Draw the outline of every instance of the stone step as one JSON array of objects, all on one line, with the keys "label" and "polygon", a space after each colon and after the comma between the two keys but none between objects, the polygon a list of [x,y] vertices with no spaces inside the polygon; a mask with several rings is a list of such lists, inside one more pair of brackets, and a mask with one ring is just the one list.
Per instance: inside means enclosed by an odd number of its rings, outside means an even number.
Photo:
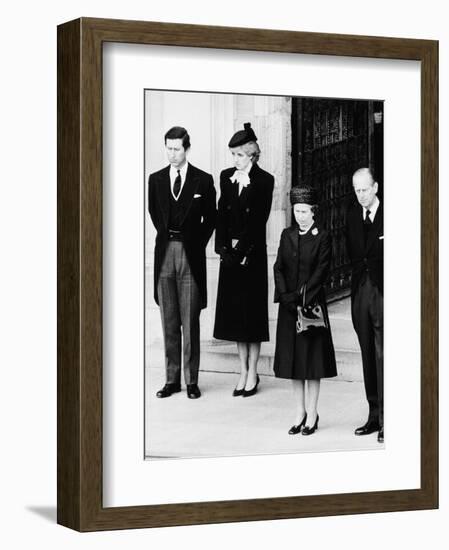
[{"label": "stone step", "polygon": [[[215,344],[203,345],[201,352],[201,370],[223,372],[235,373],[239,372],[239,363],[236,344],[232,343],[220,344]],[[336,349],[337,370],[338,375],[336,379],[348,381],[361,381],[362,377],[360,353],[353,350]],[[258,373],[265,375],[273,375],[274,350],[274,346],[268,343],[263,343],[261,347],[261,351],[258,364]]]},{"label": "stone step", "polygon": [[[235,373],[239,373],[239,363],[236,345],[232,343],[223,345],[203,345],[201,351],[200,370],[210,372]],[[362,381],[362,370],[360,353],[350,350],[336,349],[337,371],[339,375],[333,379],[337,380],[350,381],[358,382]],[[258,372],[262,375],[273,376],[273,368],[274,354],[271,352],[267,353],[266,349],[262,343],[261,353],[258,364]],[[148,366],[151,368],[162,368],[164,364],[164,353],[162,347],[154,345],[149,348],[148,353]]]},{"label": "stone step", "polygon": [[[329,305],[329,313],[333,339],[336,355],[338,376],[332,380],[356,381],[358,382],[363,380],[360,349],[350,316],[350,304],[349,299],[343,299]],[[210,339],[201,342],[201,354],[200,369],[209,372],[239,373],[239,365],[236,343]],[[276,331],[276,320],[269,320],[271,341],[262,343],[260,356],[258,364],[258,372],[263,375],[273,376],[273,367]],[[161,338],[156,338],[147,348],[148,367],[164,367],[164,356]]]},{"label": "stone step", "polygon": [[[208,341],[201,344],[201,370],[211,372],[216,372],[239,373],[239,363],[236,343],[231,342],[215,341],[212,342]],[[336,355],[338,376],[335,379],[347,381],[362,381],[362,372],[361,357],[359,349],[351,348],[345,348],[337,345],[338,339],[334,337],[334,342]],[[265,375],[273,375],[273,366],[275,345],[271,342],[266,342],[261,344],[261,351],[258,366],[258,373]],[[164,359],[163,348],[160,342],[154,344],[148,347],[148,352],[149,366],[163,367]]]}]

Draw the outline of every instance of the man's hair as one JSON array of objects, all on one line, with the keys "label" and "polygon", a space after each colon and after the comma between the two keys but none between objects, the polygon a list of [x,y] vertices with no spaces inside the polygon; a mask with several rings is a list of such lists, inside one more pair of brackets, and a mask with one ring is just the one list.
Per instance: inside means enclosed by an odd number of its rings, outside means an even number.
[{"label": "man's hair", "polygon": [[182,144],[185,150],[189,149],[191,145],[190,142],[190,137],[186,129],[178,126],[174,126],[167,131],[164,137],[164,142],[166,145],[167,139],[182,139]]},{"label": "man's hair", "polygon": [[363,167],[356,170],[353,175],[353,179],[358,176],[367,175],[369,175],[371,178],[372,185],[374,185],[375,181],[374,176],[372,172],[369,168],[365,167]]}]

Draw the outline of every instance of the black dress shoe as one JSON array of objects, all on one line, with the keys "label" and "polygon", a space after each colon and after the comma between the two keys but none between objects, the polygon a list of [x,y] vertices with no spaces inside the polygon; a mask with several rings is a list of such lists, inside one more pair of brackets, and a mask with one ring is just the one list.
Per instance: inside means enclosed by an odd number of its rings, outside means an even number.
[{"label": "black dress shoe", "polygon": [[180,392],[181,390],[181,386],[180,384],[172,383],[166,383],[163,388],[156,393],[157,398],[165,398],[170,396],[174,393]]},{"label": "black dress shoe", "polygon": [[201,395],[201,393],[197,384],[191,384],[187,385],[187,394],[188,398],[192,399],[196,399],[200,397]]},{"label": "black dress shoe", "polygon": [[259,375],[257,375],[256,383],[254,387],[252,389],[248,390],[244,389],[242,395],[244,397],[248,397],[256,394],[257,393],[257,389],[260,381]]},{"label": "black dress shoe", "polygon": [[244,392],[244,388],[243,388],[239,390],[235,389],[233,390],[233,394],[232,392],[233,397],[242,396]]},{"label": "black dress shoe", "polygon": [[315,423],[312,427],[305,426],[302,431],[302,435],[306,435],[305,436],[313,434],[318,428],[319,415],[317,413],[317,417]]},{"label": "black dress shoe", "polygon": [[384,441],[384,429],[382,426],[379,430],[377,439],[379,443],[383,443]]},{"label": "black dress shoe", "polygon": [[307,417],[307,413],[306,413],[303,418],[300,424],[296,425],[294,425],[289,429],[288,434],[293,435],[295,435],[301,432],[301,430],[305,425],[305,424]]},{"label": "black dress shoe", "polygon": [[360,427],[355,430],[355,435],[368,435],[375,432],[379,430],[379,424],[377,421],[373,420],[369,420],[366,424]]}]

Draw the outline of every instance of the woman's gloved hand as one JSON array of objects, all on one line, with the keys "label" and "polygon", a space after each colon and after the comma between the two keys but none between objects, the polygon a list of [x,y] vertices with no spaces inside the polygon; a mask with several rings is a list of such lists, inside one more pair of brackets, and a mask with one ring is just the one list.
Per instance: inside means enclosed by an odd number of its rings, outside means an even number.
[{"label": "woman's gloved hand", "polygon": [[238,262],[238,258],[236,254],[234,252],[226,250],[223,250],[220,255],[220,260],[223,266],[226,267],[234,267]]},{"label": "woman's gloved hand", "polygon": [[299,296],[298,292],[294,291],[295,292],[284,293],[280,295],[280,303],[287,309],[292,313],[296,313],[299,300]]}]

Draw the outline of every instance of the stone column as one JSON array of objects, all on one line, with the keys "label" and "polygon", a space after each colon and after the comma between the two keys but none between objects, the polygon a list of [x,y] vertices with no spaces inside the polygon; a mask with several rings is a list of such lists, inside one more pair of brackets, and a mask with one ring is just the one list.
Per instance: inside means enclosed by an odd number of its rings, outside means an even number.
[{"label": "stone column", "polygon": [[[211,165],[210,171],[213,176],[217,195],[217,203],[220,196],[220,181],[219,177],[222,170],[230,166],[230,157],[227,145],[234,131],[233,121],[234,119],[234,96],[229,94],[210,94],[210,131],[211,141],[210,143]],[[206,250],[207,264],[207,273],[208,307],[201,314],[201,341],[211,341],[213,338],[213,332],[218,281],[219,267],[219,258],[214,249],[215,243],[215,231],[210,240]]]}]

